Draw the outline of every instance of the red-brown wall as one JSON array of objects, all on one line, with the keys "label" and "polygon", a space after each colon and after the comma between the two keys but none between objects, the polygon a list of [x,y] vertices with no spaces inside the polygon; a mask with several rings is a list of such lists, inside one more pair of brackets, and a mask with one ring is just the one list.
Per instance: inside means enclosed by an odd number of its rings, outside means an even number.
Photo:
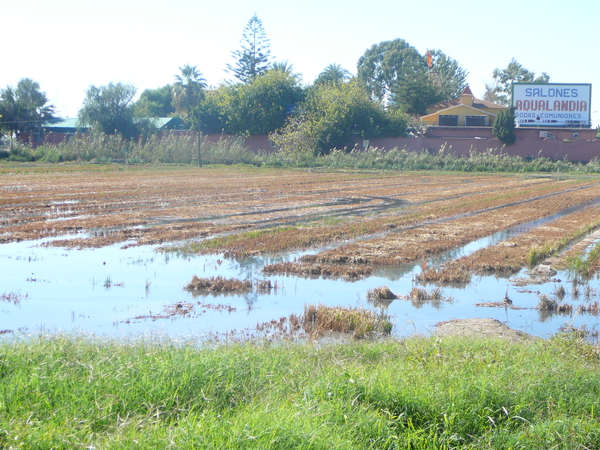
[{"label": "red-brown wall", "polygon": [[503,143],[492,137],[490,128],[481,128],[476,130],[443,128],[434,130],[430,128],[426,137],[406,138],[390,138],[374,139],[369,141],[369,146],[387,149],[397,148],[409,151],[416,151],[427,150],[433,153],[437,153],[441,147],[445,146],[445,151],[463,156],[468,155],[471,150],[481,152],[492,149],[514,156],[529,157],[541,156],[556,159],[566,158],[572,161],[581,161],[586,162],[596,158],[600,158],[600,140],[596,138],[596,129],[533,129],[519,128],[515,130],[517,141],[511,146],[504,146]]},{"label": "red-brown wall", "polygon": [[[542,129],[518,128],[514,131],[518,139],[514,145],[507,147],[492,136],[491,128],[487,127],[460,128],[456,127],[429,127],[425,136],[402,138],[382,138],[357,142],[357,147],[363,149],[365,144],[373,147],[390,150],[396,148],[411,151],[419,151],[426,150],[436,155],[443,146],[447,152],[463,156],[468,155],[472,151],[482,152],[491,149],[515,156],[528,157],[542,156],[554,159],[565,159],[587,162],[595,158],[600,158],[600,140],[596,138],[596,129]],[[253,135],[248,137],[241,137],[245,146],[250,150],[256,152],[261,151],[270,153],[277,151],[272,145],[267,135]],[[53,144],[59,144],[65,137],[65,133],[50,133],[45,138]],[[205,139],[217,143],[220,139],[237,137],[226,135],[206,135]],[[179,134],[195,134],[195,131],[174,131]]]}]

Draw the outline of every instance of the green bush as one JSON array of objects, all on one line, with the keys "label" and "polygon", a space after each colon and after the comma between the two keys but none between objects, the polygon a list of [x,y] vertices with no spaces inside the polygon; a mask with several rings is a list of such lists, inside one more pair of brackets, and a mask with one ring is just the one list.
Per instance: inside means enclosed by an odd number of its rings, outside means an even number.
[{"label": "green bush", "polygon": [[36,160],[35,155],[35,151],[30,147],[17,145],[11,149],[10,153],[9,160],[13,161],[22,162],[28,162]]},{"label": "green bush", "polygon": [[513,107],[508,108],[499,112],[493,124],[492,131],[494,137],[495,137],[508,146],[513,145],[516,141],[516,136],[514,132],[515,126],[515,111]]}]

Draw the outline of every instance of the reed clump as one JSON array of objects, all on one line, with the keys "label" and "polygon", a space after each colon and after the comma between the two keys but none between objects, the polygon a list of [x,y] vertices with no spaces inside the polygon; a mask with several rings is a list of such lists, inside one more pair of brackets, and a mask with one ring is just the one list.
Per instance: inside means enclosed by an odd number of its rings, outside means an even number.
[{"label": "reed clump", "polygon": [[554,288],[553,293],[556,298],[560,300],[563,300],[566,295],[566,290],[562,284],[560,285],[555,285]]},{"label": "reed clump", "polygon": [[444,303],[449,303],[455,300],[451,297],[445,295],[441,287],[437,287],[429,291],[423,288],[413,287],[407,295],[399,297],[410,301],[415,308],[420,308],[427,304],[428,304],[437,309],[441,309]]},{"label": "reed clump", "polygon": [[207,278],[201,278],[195,275],[194,275],[190,283],[184,287],[185,290],[192,291],[226,292],[247,291],[252,290],[252,282],[249,280],[241,280],[233,278],[225,278],[220,276]]},{"label": "reed clump", "polygon": [[383,287],[378,287],[368,290],[367,295],[367,299],[376,301],[379,300],[393,300],[397,298],[396,294],[395,294],[386,286],[381,286]]},{"label": "reed clump", "polygon": [[549,296],[545,294],[541,294],[540,296],[539,294],[539,301],[537,307],[537,309],[542,310],[556,310],[558,303],[556,300]]},{"label": "reed clump", "polygon": [[573,309],[573,305],[565,303],[561,303],[558,299],[552,297],[545,294],[540,294],[537,309],[543,311],[553,311],[565,313],[571,312]]},{"label": "reed clump", "polygon": [[590,314],[595,316],[600,315],[600,303],[597,301],[593,301],[588,304],[580,305],[577,308],[577,312]]},{"label": "reed clump", "polygon": [[420,273],[417,278],[420,283],[425,284],[433,283],[438,284],[452,284],[461,285],[469,283],[471,280],[471,274],[463,267],[461,267],[457,264],[450,263],[438,268],[434,267],[429,268]]},{"label": "reed clump", "polygon": [[0,300],[18,305],[22,299],[26,299],[29,297],[28,294],[24,294],[24,295],[19,292],[5,292],[1,294],[0,295]]},{"label": "reed clump", "polygon": [[428,292],[427,290],[415,287],[413,287],[409,293],[408,298],[410,299],[422,301],[436,300],[440,300],[444,298],[444,295],[442,289],[438,287]]},{"label": "reed clump", "polygon": [[321,336],[328,332],[350,333],[356,339],[360,339],[373,336],[390,335],[392,328],[392,323],[387,315],[383,314],[378,314],[373,311],[364,308],[342,307],[333,307],[320,304],[318,305],[310,304],[305,306],[303,317],[303,327],[309,335],[316,336]]}]

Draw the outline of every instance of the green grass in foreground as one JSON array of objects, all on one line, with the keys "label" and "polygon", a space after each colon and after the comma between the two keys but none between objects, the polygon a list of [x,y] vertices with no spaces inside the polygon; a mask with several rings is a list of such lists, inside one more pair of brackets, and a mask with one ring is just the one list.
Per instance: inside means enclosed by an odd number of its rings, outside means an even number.
[{"label": "green grass in foreground", "polygon": [[600,367],[597,353],[575,335],[561,335],[547,341],[523,344],[494,340],[416,338],[398,342],[367,342],[319,347],[310,345],[236,344],[209,349],[163,341],[133,342],[105,341],[63,336],[0,344],[0,449],[106,449],[165,448],[354,449],[498,448],[549,449],[600,448]]}]

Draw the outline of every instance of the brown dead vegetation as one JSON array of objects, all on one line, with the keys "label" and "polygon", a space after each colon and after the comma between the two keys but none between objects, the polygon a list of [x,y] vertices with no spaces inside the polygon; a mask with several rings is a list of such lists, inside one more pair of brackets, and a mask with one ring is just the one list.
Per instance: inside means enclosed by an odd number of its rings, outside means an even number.
[{"label": "brown dead vegetation", "polygon": [[294,275],[308,277],[341,278],[348,280],[356,280],[371,274],[373,271],[372,267],[351,265],[346,266],[342,265],[326,264],[311,264],[291,262],[285,262],[283,263],[272,264],[266,265],[263,269],[263,273],[271,275],[275,274]]},{"label": "brown dead vegetation", "polygon": [[[209,237],[218,234],[272,226],[291,225],[280,232],[257,239],[235,241],[204,250],[208,252],[228,252],[232,256],[308,248],[419,224],[455,215],[477,211],[589,184],[594,181],[559,181],[547,178],[525,178],[516,175],[426,174],[388,173],[384,174],[327,173],[250,168],[130,167],[115,166],[39,165],[22,170],[18,165],[12,173],[6,167],[0,181],[0,243],[70,235],[48,245],[70,247],[99,247],[122,242],[126,245],[158,244]],[[319,220],[330,217],[344,219],[339,223],[324,223]],[[300,228],[294,226],[300,222],[310,225]]]},{"label": "brown dead vegetation", "polygon": [[256,331],[271,337],[290,339],[304,338],[317,339],[328,337],[336,341],[351,339],[377,338],[390,335],[392,328],[392,324],[387,315],[377,313],[368,309],[338,306],[316,305],[311,304],[305,306],[303,315],[290,314],[292,315],[257,324]]},{"label": "brown dead vegetation", "polygon": [[[370,275],[374,265],[393,265],[425,260],[432,255],[463,245],[473,240],[596,199],[599,187],[596,179],[561,180],[550,177],[525,177],[521,175],[492,175],[417,173],[331,173],[230,167],[224,168],[87,166],[53,165],[4,172],[0,180],[0,242],[37,239],[43,237],[63,237],[46,244],[71,248],[98,247],[120,243],[126,246],[187,241],[186,246],[170,247],[170,251],[191,251],[199,253],[222,253],[232,258],[313,248],[333,244],[339,247],[301,258],[297,262],[268,266],[264,272],[355,279]],[[591,209],[581,217],[576,213],[521,236],[436,269],[424,270],[420,282],[467,283],[471,273],[513,272],[522,267],[530,250],[562,238],[594,215]]]},{"label": "brown dead vegetation", "polygon": [[367,299],[375,301],[378,300],[393,300],[398,297],[386,286],[382,286],[384,287],[379,287],[369,290],[367,294]]},{"label": "brown dead vegetation", "polygon": [[232,278],[227,279],[220,276],[207,278],[201,278],[195,275],[194,275],[191,281],[184,289],[190,291],[226,292],[233,292],[248,291],[252,289],[252,282],[249,280],[240,280]]},{"label": "brown dead vegetation", "polygon": [[325,263],[344,263],[358,259],[368,264],[383,264],[387,265],[407,263],[423,259],[435,254],[460,246],[478,238],[483,237],[516,225],[548,216],[569,207],[595,199],[599,188],[595,186],[576,191],[545,198],[471,215],[466,217],[391,233],[379,238],[358,241],[335,249],[322,252],[315,257],[316,262]]},{"label": "brown dead vegetation", "polygon": [[[569,241],[563,243],[565,237],[579,235],[581,231],[596,226],[600,212],[600,207],[592,206],[581,211],[570,214],[496,245],[487,247],[467,256],[449,262],[440,267],[425,270],[417,277],[421,283],[457,283],[468,282],[472,274],[483,275],[495,273],[508,274],[516,273],[528,264],[528,256],[532,249],[547,247],[551,248],[556,247],[560,250],[561,246],[567,245]],[[548,278],[552,274],[541,274]]]}]

